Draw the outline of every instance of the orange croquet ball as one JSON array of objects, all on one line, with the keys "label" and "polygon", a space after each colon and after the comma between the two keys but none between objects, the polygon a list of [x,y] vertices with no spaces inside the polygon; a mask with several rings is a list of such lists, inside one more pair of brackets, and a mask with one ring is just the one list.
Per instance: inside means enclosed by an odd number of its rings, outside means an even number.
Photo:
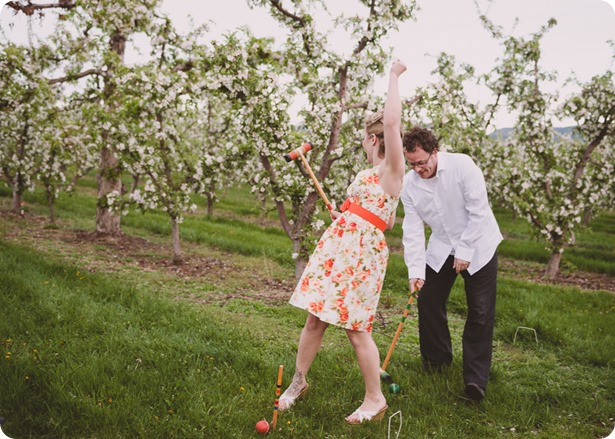
[{"label": "orange croquet ball", "polygon": [[268,433],[270,429],[269,423],[264,419],[262,420],[257,422],[255,427],[257,432],[263,434]]}]

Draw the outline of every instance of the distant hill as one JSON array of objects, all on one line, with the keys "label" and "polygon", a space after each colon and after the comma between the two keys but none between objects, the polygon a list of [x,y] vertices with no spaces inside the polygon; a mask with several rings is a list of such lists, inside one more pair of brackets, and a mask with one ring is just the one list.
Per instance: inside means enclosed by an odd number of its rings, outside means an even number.
[{"label": "distant hill", "polygon": [[[495,131],[488,136],[498,139],[504,140],[511,136],[513,132],[514,128],[503,128]],[[575,126],[570,126],[568,127],[555,127],[554,130],[560,134],[564,136],[570,136],[574,138],[579,136],[574,134]]]}]

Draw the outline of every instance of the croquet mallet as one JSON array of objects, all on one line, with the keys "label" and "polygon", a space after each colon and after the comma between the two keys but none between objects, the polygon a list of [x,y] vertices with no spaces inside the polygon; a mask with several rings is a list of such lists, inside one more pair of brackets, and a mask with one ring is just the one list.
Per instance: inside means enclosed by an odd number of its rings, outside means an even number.
[{"label": "croquet mallet", "polygon": [[417,294],[416,292],[411,292],[409,295],[409,299],[407,304],[403,312],[401,320],[398,326],[393,339],[386,356],[381,368],[380,369],[380,377],[383,382],[390,383],[392,382],[392,377],[386,371],[389,362],[403,327],[406,319],[409,313],[413,301]]},{"label": "croquet mallet", "polygon": [[274,406],[273,417],[271,427],[272,425],[272,430],[276,428],[277,423],[279,400],[281,392],[282,380],[283,370],[284,366],[279,364],[277,380],[276,383],[276,388]]},{"label": "croquet mallet", "polygon": [[328,210],[332,211],[332,206],[324,192],[320,184],[316,178],[311,168],[304,155],[306,153],[312,149],[312,143],[304,143],[302,146],[292,151],[284,156],[287,162],[293,161],[299,156],[304,166],[312,180],[318,192],[325,204]]}]

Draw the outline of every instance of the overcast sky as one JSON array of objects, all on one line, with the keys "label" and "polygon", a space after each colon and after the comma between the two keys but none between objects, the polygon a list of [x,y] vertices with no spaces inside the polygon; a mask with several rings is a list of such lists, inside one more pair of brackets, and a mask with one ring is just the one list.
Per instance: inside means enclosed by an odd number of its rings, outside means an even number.
[{"label": "overcast sky", "polygon": [[[558,72],[559,85],[573,73],[581,80],[588,80],[594,75],[615,69],[613,49],[606,41],[615,41],[615,0],[478,0],[479,9],[507,33],[517,36],[527,36],[537,31],[552,17],[559,23],[543,38],[543,65],[545,69]],[[429,74],[434,68],[437,55],[442,52],[453,54],[458,61],[468,63],[476,67],[479,73],[487,72],[502,53],[502,49],[481,25],[474,0],[417,0],[420,9],[416,14],[416,21],[405,22],[399,30],[391,33],[383,43],[393,48],[393,56],[405,61],[410,70],[402,77],[400,84],[402,95],[412,96],[415,88],[433,80]],[[250,9],[244,0],[164,0],[162,7],[180,30],[188,30],[191,26],[188,16],[192,16],[195,25],[208,23],[212,39],[241,26],[248,26],[256,36],[270,36],[283,41],[283,31],[263,8]],[[366,9],[356,0],[328,0],[328,4],[338,12],[342,7],[348,13]],[[4,6],[0,19],[3,26],[18,19]],[[17,39],[24,35],[24,22],[16,24],[8,38]],[[386,87],[386,75],[376,81],[376,93],[384,94]],[[334,47],[342,53],[346,50],[343,35],[332,39],[339,47]],[[500,114],[498,126],[510,126],[513,120],[510,116]],[[489,97],[478,92],[476,96],[486,103]],[[561,93],[565,95],[572,90],[563,89]]]},{"label": "overcast sky", "polygon": [[[590,0],[479,0],[480,12],[485,14],[506,32],[518,36],[527,36],[537,31],[552,17],[559,23],[547,33],[543,40],[543,65],[545,69],[558,72],[559,84],[574,73],[580,80],[588,80],[593,76],[615,68],[613,52],[607,41],[615,41],[615,1]],[[430,73],[435,67],[437,54],[445,52],[455,55],[456,59],[475,66],[478,72],[487,72],[493,67],[496,59],[502,56],[502,49],[482,26],[474,0],[417,0],[420,9],[416,15],[416,20],[405,23],[385,40],[384,45],[393,47],[393,56],[404,60],[410,69],[400,80],[401,93],[410,97],[417,87],[433,80]],[[181,9],[176,7],[177,0],[164,0],[163,8],[178,26],[189,26],[188,15],[192,16],[195,23],[209,23],[212,36],[218,36],[240,26],[248,26],[256,36],[280,37],[282,30],[263,8],[249,9],[244,0],[225,0],[213,6],[209,1],[183,0]],[[346,12],[366,9],[355,0],[332,0],[327,3],[339,10],[344,6]],[[498,126],[512,126],[514,119],[511,115],[499,114]],[[386,90],[386,75],[376,81],[376,93],[384,94]],[[476,90],[475,95],[484,103],[489,102],[489,96]],[[344,37],[334,39],[340,46],[344,44]],[[567,95],[573,89],[562,89],[560,94]]]}]

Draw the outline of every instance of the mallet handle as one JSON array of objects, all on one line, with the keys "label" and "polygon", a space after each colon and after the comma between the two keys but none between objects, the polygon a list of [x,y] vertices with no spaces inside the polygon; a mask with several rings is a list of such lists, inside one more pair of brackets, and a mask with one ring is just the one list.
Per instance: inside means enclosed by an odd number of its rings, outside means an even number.
[{"label": "mallet handle", "polygon": [[406,319],[409,313],[415,294],[413,291],[410,295],[408,302],[402,315],[402,317],[397,329],[390,347],[388,351],[380,371],[381,373],[385,371],[388,364],[392,355],[394,349],[403,327]]},{"label": "mallet handle", "polygon": [[314,184],[317,190],[325,204],[328,210],[330,211],[332,210],[332,206],[325,194],[321,186],[315,176],[310,166],[301,151],[298,151],[299,157],[300,157]]},{"label": "mallet handle", "polygon": [[277,422],[278,411],[280,394],[281,394],[281,390],[283,370],[284,366],[279,364],[276,386],[276,398],[275,398],[273,415],[272,424],[272,430],[276,428]]}]

